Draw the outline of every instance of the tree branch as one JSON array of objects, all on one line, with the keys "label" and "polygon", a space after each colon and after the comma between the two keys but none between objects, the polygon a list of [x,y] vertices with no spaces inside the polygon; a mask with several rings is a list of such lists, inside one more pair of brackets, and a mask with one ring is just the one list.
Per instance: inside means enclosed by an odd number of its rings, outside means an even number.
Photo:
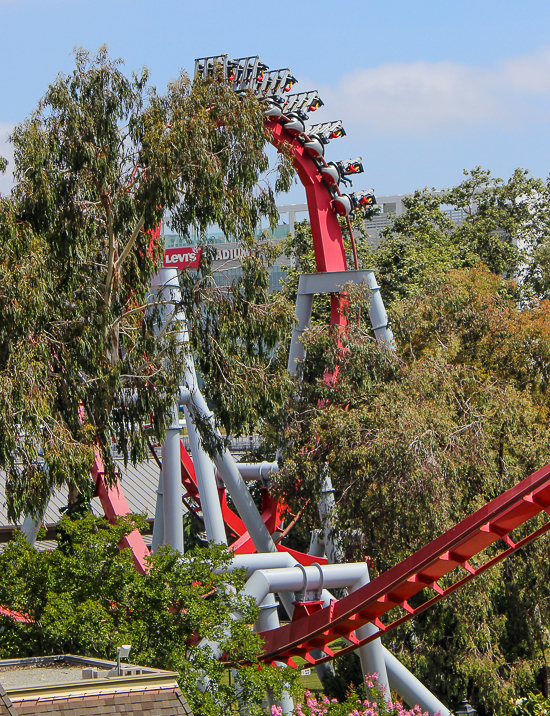
[{"label": "tree branch", "polygon": [[115,242],[113,228],[113,223],[112,210],[108,198],[105,203],[107,214],[107,228],[109,239],[109,244],[108,265],[104,299],[108,306],[110,303],[110,297],[113,274],[114,262]]},{"label": "tree branch", "polygon": [[142,228],[144,224],[144,214],[142,214],[132,234],[115,265],[115,269],[118,273],[122,264],[129,254],[133,247]]},{"label": "tree branch", "polygon": [[145,310],[156,306],[167,305],[178,305],[178,302],[173,300],[162,300],[148,303],[127,311],[117,318],[109,327],[110,331],[111,330],[126,317],[136,313],[141,312]]}]

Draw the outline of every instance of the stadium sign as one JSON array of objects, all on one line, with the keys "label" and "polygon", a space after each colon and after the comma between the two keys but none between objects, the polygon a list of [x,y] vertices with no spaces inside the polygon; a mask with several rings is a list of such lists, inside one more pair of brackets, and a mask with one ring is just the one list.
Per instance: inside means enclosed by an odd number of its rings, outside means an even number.
[{"label": "stadium sign", "polygon": [[[164,267],[169,268],[175,268],[179,270],[184,270],[190,268],[198,268],[200,260],[202,255],[203,247],[192,246],[192,247],[171,248],[165,250],[164,259]],[[217,261],[238,260],[250,253],[249,251],[240,247],[233,248],[223,248],[217,249],[215,260]]]}]

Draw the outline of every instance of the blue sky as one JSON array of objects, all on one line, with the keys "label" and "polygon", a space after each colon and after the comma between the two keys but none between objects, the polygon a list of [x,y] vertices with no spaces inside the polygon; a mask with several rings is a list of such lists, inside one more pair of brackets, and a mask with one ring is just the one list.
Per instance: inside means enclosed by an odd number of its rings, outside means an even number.
[{"label": "blue sky", "polygon": [[[386,3],[303,1],[271,3],[233,0],[178,1],[109,0],[0,0],[0,154],[10,157],[4,137],[16,123],[24,119],[59,72],[69,72],[73,66],[72,47],[80,46],[93,50],[106,42],[112,55],[124,58],[128,71],[146,65],[159,91],[182,68],[192,72],[194,57],[225,52],[234,57],[258,54],[272,69],[288,66],[299,80],[296,90],[318,89],[327,105],[311,117],[317,121],[343,119],[348,136],[328,145],[327,160],[362,156],[366,173],[353,184],[356,189],[373,187],[378,194],[405,193],[424,186],[443,188],[460,182],[463,170],[479,165],[506,179],[518,165],[545,179],[549,174],[550,64],[550,5],[548,0],[524,0],[520,3],[503,0],[423,0]],[[305,200],[301,187],[296,187],[281,202]],[[0,192],[9,189],[9,177],[0,177]]]}]

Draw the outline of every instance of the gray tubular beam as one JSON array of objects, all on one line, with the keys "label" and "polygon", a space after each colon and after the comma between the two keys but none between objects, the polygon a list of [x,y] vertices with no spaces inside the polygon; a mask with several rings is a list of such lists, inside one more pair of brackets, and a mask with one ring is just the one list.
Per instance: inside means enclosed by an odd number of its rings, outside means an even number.
[{"label": "gray tubular beam", "polygon": [[217,544],[227,545],[227,540],[220,503],[218,490],[212,461],[202,448],[201,439],[187,407],[184,407],[190,445],[197,482],[207,538]]},{"label": "gray tubular beam", "polygon": [[[183,554],[183,520],[181,469],[179,423],[179,406],[177,401],[173,408],[171,425],[167,431],[165,441],[161,448],[162,470],[162,479],[164,531],[163,542]],[[151,283],[152,299],[173,302],[177,302],[180,297],[179,286],[176,269],[161,268],[153,278]],[[161,307],[161,313],[164,327],[175,319],[181,321],[182,317],[177,315],[174,303],[169,303]],[[183,331],[179,331],[178,338],[183,341]]]},{"label": "gray tubular beam", "polygon": [[393,349],[395,349],[395,344],[393,334],[390,328],[386,311],[374,271],[370,270],[364,272],[367,274],[366,279],[367,284],[372,293],[369,311],[369,316],[376,339],[384,342]]},{"label": "gray tubular beam", "polygon": [[428,711],[431,716],[438,712],[443,716],[451,716],[451,712],[411,673],[401,664],[397,658],[386,649],[382,647],[390,685],[405,701],[411,709],[418,704],[423,711]]},{"label": "gray tubular beam", "polygon": [[333,526],[333,516],[335,509],[334,490],[328,470],[328,466],[325,466],[325,473],[321,493],[321,499],[318,506],[322,527],[323,525],[324,544],[325,550],[329,563],[336,563],[341,560],[341,556],[339,547],[332,537],[331,533]]},{"label": "gray tubular beam", "polygon": [[173,410],[173,417],[172,424],[167,431],[164,443],[161,450],[162,472],[163,510],[164,534],[164,543],[183,554],[184,547],[183,538],[183,521],[182,496],[180,441],[179,422],[179,410],[177,404]]},{"label": "gray tubular beam", "polygon": [[[222,479],[229,492],[237,510],[247,529],[258,551],[265,552],[277,552],[276,547],[255,505],[251,495],[239,472],[237,463],[226,448],[221,454],[219,452],[213,459]],[[189,407],[193,406],[194,410],[204,419],[208,419],[214,430],[213,415],[207,405],[205,400],[200,391],[196,389],[191,391],[191,399]]]},{"label": "gray tubular beam", "polygon": [[[388,677],[381,640],[378,638],[363,646],[358,649],[363,673],[365,676],[371,674],[378,673],[378,682],[385,690],[384,694],[387,701],[391,698]],[[369,623],[356,630],[355,634],[359,640],[363,639],[379,630],[373,624]],[[364,586],[370,582],[370,578],[367,565],[365,564],[365,571],[356,582],[351,586],[350,593]]]},{"label": "gray tubular beam", "polygon": [[270,462],[264,461],[259,463],[244,463],[238,462],[237,465],[239,471],[244,480],[251,480],[260,479],[264,480],[268,479],[271,473],[275,473],[279,471],[278,462]]},{"label": "gray tubular beam", "polygon": [[40,522],[35,522],[30,515],[26,515],[22,524],[21,529],[30,545],[33,546],[35,545],[37,534],[39,530],[40,526]]},{"label": "gray tubular beam", "polygon": [[288,370],[291,375],[297,373],[297,361],[303,360],[306,354],[300,339],[304,332],[309,326],[311,318],[314,294],[301,294],[299,291],[296,299],[295,316],[297,325],[293,330],[291,340],[288,363]]},{"label": "gray tubular beam", "polygon": [[321,558],[325,556],[325,546],[324,539],[321,535],[321,530],[313,530],[311,536],[310,542],[310,546],[308,552],[312,556]]},{"label": "gray tubular beam", "polygon": [[159,481],[157,491],[157,495],[155,513],[153,528],[152,543],[151,549],[153,554],[157,553],[158,548],[164,544],[164,526],[163,503],[162,480],[162,469],[159,473]]}]

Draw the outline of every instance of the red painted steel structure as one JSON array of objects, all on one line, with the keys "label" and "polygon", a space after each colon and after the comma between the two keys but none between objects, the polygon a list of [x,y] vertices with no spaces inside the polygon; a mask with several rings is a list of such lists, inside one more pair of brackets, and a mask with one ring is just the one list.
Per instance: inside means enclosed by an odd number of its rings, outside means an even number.
[{"label": "red painted steel structure", "polygon": [[[266,662],[283,661],[293,665],[292,656],[301,656],[313,664],[320,664],[335,657],[328,644],[342,636],[350,642],[338,655],[356,649],[410,619],[487,569],[550,530],[550,520],[515,542],[510,536],[511,532],[543,512],[550,513],[550,464],[506,492],[415,553],[362,588],[324,608],[319,601],[297,605],[292,622],[276,630],[261,632],[266,644],[261,659]],[[266,124],[274,147],[291,149],[296,170],[306,191],[317,269],[322,272],[347,270],[344,242],[330,192],[315,161],[307,153],[298,139],[290,134],[277,119],[267,119]],[[121,487],[107,488],[103,480],[103,466],[97,454],[92,473],[107,518],[111,521],[129,511]],[[231,548],[238,553],[255,552],[254,547],[241,519],[229,507],[221,494],[222,513],[227,527],[238,538]],[[181,444],[182,480],[188,494],[200,503],[192,460]],[[131,547],[137,569],[143,573],[148,550],[136,530],[125,539],[125,546]],[[281,523],[280,510],[266,492],[261,513],[269,530],[273,533]],[[470,561],[499,540],[505,542],[506,548],[475,567]],[[344,325],[345,319],[341,315],[339,298],[331,295],[331,324]],[[277,545],[277,549],[287,551],[303,565],[327,562]],[[407,600],[426,588],[431,589],[435,595],[413,608]],[[375,624],[379,630],[361,641],[355,635],[355,630],[369,622]],[[439,585],[438,581],[458,568],[464,573],[448,586]],[[384,624],[380,619],[398,606],[405,614]],[[318,649],[325,655],[315,658],[311,652]]]},{"label": "red painted steel structure", "polygon": [[[312,157],[308,155],[301,143],[284,128],[284,125],[273,119],[266,122],[266,126],[271,136],[271,142],[276,148],[286,147],[291,149],[295,168],[306,192],[317,272],[327,272],[348,270],[344,243],[337,215],[332,206],[332,197],[323,178],[319,168]],[[331,324],[336,325],[345,325],[345,319],[340,310],[341,304],[340,299],[334,293],[331,297]]]},{"label": "red painted steel structure", "polygon": [[[248,554],[256,552],[256,548],[242,520],[228,506],[224,488],[219,491],[223,518],[227,529],[236,539],[228,549],[237,554]],[[270,534],[280,530],[284,511],[271,496],[267,488],[262,488],[262,517]],[[182,482],[186,492],[184,498],[190,496],[200,506],[200,498],[193,463],[182,441],[180,445],[182,473]],[[319,558],[276,544],[278,551],[287,552],[301,564],[307,566],[316,562],[326,565],[329,561],[325,558]]]},{"label": "red painted steel structure", "polygon": [[[300,616],[289,624],[276,630],[261,632],[265,642],[263,661],[291,661],[292,656],[301,656],[314,665],[332,659],[334,655],[327,645],[339,637],[344,637],[351,642],[339,655],[358,648],[403,623],[454,591],[484,571],[550,530],[550,520],[514,542],[509,533],[544,512],[550,514],[550,464],[540,470],[499,496],[421,549],[365,586],[346,597],[308,615]],[[469,561],[499,540],[504,541],[505,549],[476,566]],[[407,600],[427,587],[436,594],[415,609]],[[357,640],[354,631],[369,622],[377,626],[379,631],[362,640]],[[438,580],[460,567],[465,574],[448,586],[439,585]],[[383,625],[380,618],[398,606],[406,614]],[[310,652],[315,648],[324,651],[325,657],[314,658]]]},{"label": "red painted steel structure", "polygon": [[[107,520],[111,523],[116,522],[116,517],[129,515],[130,510],[118,479],[114,486],[108,486],[104,480],[104,466],[98,450],[96,450],[91,472],[95,485],[94,496],[99,497]],[[142,575],[146,570],[146,559],[150,553],[139,531],[135,529],[123,539],[120,548],[131,548],[135,567]]]}]

